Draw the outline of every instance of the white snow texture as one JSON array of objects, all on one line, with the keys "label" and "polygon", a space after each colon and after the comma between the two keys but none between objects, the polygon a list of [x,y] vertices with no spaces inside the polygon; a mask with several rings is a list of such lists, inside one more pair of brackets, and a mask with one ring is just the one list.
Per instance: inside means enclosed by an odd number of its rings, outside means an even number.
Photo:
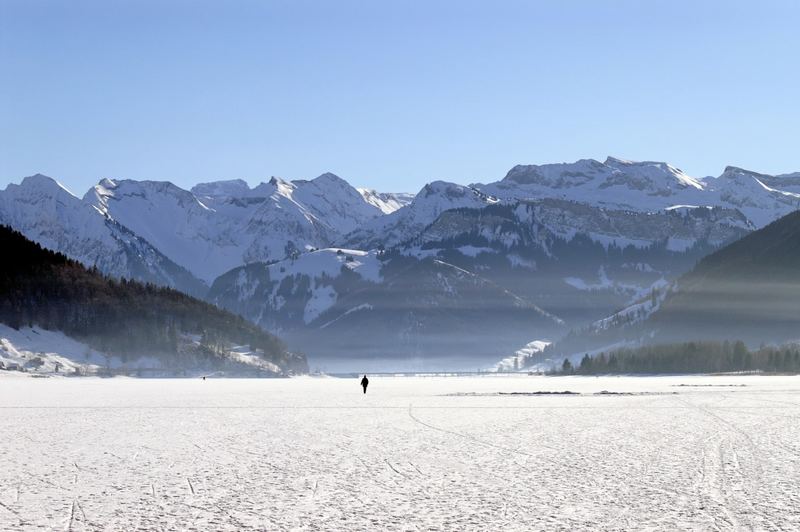
[{"label": "white snow texture", "polygon": [[[434,377],[395,378],[372,376],[367,395],[362,394],[357,379],[322,378],[215,380],[21,378],[0,372],[0,431],[0,530],[593,530],[796,530],[800,525],[800,484],[796,421],[800,415],[800,380],[796,377]],[[536,395],[571,390],[579,395]]]}]

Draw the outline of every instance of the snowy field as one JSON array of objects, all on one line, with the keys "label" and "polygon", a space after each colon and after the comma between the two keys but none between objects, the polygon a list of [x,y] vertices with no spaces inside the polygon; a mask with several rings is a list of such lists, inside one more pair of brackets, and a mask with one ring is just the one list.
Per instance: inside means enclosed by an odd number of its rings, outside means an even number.
[{"label": "snowy field", "polygon": [[[497,376],[475,377],[372,377],[368,395],[362,395],[356,379],[300,378],[285,380],[172,380],[28,378],[0,374],[0,529],[5,530],[518,530],[798,530],[800,521],[800,377],[686,377],[622,378]],[[542,395],[546,391],[573,391],[575,395]]]}]

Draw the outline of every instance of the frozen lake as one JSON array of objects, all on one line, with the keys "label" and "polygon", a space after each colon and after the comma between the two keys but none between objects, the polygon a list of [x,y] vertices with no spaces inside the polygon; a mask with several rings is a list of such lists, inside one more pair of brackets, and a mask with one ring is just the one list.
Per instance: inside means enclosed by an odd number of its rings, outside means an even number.
[{"label": "frozen lake", "polygon": [[[357,379],[299,378],[288,380],[233,380],[37,379],[3,376],[0,380],[0,529],[121,530],[366,530],[472,530],[723,529],[787,530],[800,528],[800,377],[657,377],[653,378],[529,377],[372,377],[368,395],[362,395]],[[533,395],[545,391],[574,391],[578,395]],[[597,394],[605,390],[629,395]]]}]

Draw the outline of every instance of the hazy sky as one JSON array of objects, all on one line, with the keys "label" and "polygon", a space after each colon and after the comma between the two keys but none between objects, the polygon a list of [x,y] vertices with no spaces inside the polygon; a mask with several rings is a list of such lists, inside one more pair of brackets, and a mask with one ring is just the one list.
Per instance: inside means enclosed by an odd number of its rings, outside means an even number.
[{"label": "hazy sky", "polygon": [[727,163],[773,174],[800,170],[800,1],[586,1],[454,2],[324,1],[79,1],[1,0],[0,5],[0,187],[36,172],[52,175],[80,194],[101,178],[167,179],[186,187],[203,180],[243,178],[253,184],[274,175],[295,179],[332,171],[356,185],[394,191],[416,191],[428,180],[443,179],[464,183],[500,179],[513,164],[556,162],[613,155],[625,158],[667,160],[694,176],[718,175]]}]

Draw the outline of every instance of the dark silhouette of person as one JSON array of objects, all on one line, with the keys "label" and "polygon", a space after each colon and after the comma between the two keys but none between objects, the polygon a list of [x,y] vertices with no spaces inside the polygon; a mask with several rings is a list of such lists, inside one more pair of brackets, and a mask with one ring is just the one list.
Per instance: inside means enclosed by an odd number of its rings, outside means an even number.
[{"label": "dark silhouette of person", "polygon": [[361,385],[363,388],[363,393],[366,394],[368,383],[369,385],[369,380],[366,375],[364,375],[361,381]]}]

